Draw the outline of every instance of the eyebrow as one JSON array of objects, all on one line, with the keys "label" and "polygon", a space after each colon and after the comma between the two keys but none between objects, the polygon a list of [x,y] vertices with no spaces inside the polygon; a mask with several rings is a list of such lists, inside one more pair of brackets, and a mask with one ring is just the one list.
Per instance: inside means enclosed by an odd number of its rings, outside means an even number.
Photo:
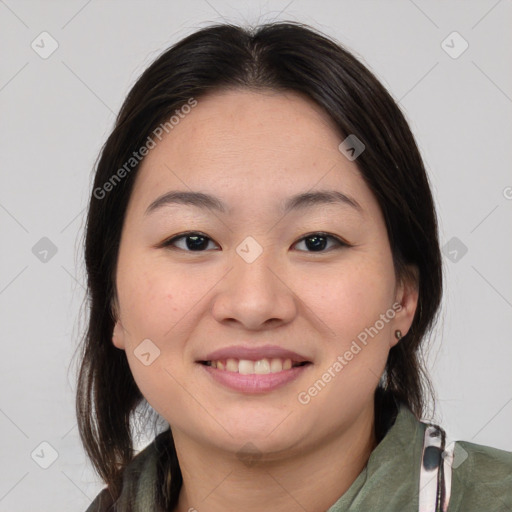
[{"label": "eyebrow", "polygon": [[[319,191],[302,193],[289,197],[282,208],[282,213],[285,214],[295,210],[302,210],[318,206],[329,204],[335,204],[351,207],[361,213],[363,210],[359,203],[353,198],[337,190],[321,190]],[[206,193],[185,191],[170,191],[154,200],[146,209],[145,216],[165,206],[175,204],[182,204],[196,207],[202,209],[211,209],[226,214],[228,209],[224,202],[215,196]]]}]

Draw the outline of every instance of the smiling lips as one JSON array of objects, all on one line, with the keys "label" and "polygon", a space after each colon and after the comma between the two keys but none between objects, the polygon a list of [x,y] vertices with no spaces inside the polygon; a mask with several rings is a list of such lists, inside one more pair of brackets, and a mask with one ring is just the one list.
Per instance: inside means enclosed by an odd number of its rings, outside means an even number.
[{"label": "smiling lips", "polygon": [[218,350],[207,355],[205,359],[196,361],[202,365],[215,380],[235,390],[246,392],[258,392],[269,391],[277,388],[296,378],[303,369],[312,364],[307,358],[295,352],[289,351],[277,346],[267,346],[258,348],[237,346]]},{"label": "smiling lips", "polygon": [[271,373],[277,373],[282,371],[291,369],[293,367],[307,364],[307,362],[296,363],[294,364],[290,358],[283,359],[279,358],[265,358],[254,361],[246,359],[239,360],[232,358],[222,360],[207,361],[205,364],[219,370],[244,374],[254,374],[263,375]]},{"label": "smiling lips", "polygon": [[276,373],[309,363],[308,359],[300,354],[274,345],[269,345],[261,347],[234,346],[217,350],[207,355],[204,360],[198,362],[221,370],[243,374],[261,374]]}]

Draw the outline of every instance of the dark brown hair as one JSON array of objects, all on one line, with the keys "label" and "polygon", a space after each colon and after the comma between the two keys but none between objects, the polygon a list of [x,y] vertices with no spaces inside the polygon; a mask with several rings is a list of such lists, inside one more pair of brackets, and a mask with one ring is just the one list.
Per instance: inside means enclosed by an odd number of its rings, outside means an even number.
[{"label": "dark brown hair", "polygon": [[[437,317],[442,293],[442,271],[435,209],[424,165],[411,131],[396,102],[371,72],[340,44],[308,26],[293,21],[245,28],[224,23],[201,29],[169,48],[144,71],[129,93],[119,113],[113,130],[102,149],[96,168],[93,190],[90,199],[85,237],[85,260],[88,278],[88,326],[81,347],[76,403],[79,432],[83,445],[97,472],[108,485],[113,497],[119,495],[123,470],[134,456],[131,426],[135,409],[145,401],[132,376],[125,353],[113,345],[112,336],[115,319],[115,272],[123,221],[137,171],[137,164],[107,191],[104,186],[145,142],[152,131],[192,98],[198,100],[207,93],[230,88],[297,92],[307,96],[324,109],[344,136],[353,134],[365,144],[365,150],[355,161],[366,183],[377,199],[385,220],[397,277],[406,277],[406,264],[418,268],[419,302],[410,331],[390,350],[384,375],[379,386],[391,392],[409,407],[419,419],[424,415],[428,392],[434,395],[422,358],[421,348]],[[162,486],[160,499],[165,510],[172,510],[178,499],[181,477],[173,445],[169,442],[167,473],[171,467],[172,483],[166,480]]]}]

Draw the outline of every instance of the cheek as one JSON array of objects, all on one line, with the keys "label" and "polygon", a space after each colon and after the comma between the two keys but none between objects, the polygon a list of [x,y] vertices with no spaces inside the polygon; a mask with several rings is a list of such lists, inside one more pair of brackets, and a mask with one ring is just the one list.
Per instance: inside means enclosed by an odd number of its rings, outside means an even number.
[{"label": "cheek", "polygon": [[165,418],[171,418],[175,421],[176,411],[183,413],[187,407],[187,395],[183,393],[183,386],[186,380],[182,370],[184,364],[185,344],[190,326],[188,314],[202,294],[187,293],[188,289],[194,291],[194,286],[185,286],[190,280],[184,272],[171,272],[158,262],[135,259],[119,266],[118,281],[118,289],[124,326],[126,333],[126,356],[133,376],[141,392],[150,405]]},{"label": "cheek", "polygon": [[194,292],[193,284],[184,272],[171,272],[169,268],[152,261],[127,266],[118,273],[118,287],[124,324],[128,331],[140,338],[152,338],[163,341],[166,335],[171,336],[174,331],[178,331],[182,324],[181,320],[193,307],[198,300],[198,292]]},{"label": "cheek", "polygon": [[333,339],[344,340],[357,336],[359,332],[372,325],[392,306],[394,286],[394,275],[392,267],[381,262],[375,262],[361,260],[356,262],[354,258],[353,264],[346,262],[337,269],[326,270],[324,274],[316,273],[311,277],[301,279],[296,293],[317,315],[319,319],[323,321],[325,330]]},{"label": "cheek", "polygon": [[[191,395],[183,390],[188,388],[186,376],[175,370],[171,363],[175,359],[166,351],[162,351],[160,356],[155,359],[149,366],[145,366],[134,354],[127,354],[128,362],[134,379],[141,393],[154,410],[168,421],[179,428],[184,427],[190,422],[192,417],[201,415],[200,405],[195,401],[190,399]],[[199,395],[195,390],[193,396]]]},{"label": "cheek", "polygon": [[387,360],[391,327],[391,321],[394,316],[393,304],[394,276],[391,259],[382,258],[376,259],[354,258],[352,264],[347,263],[337,272],[330,271],[324,278],[316,280],[318,286],[312,287],[312,281],[303,283],[302,293],[309,297],[308,305],[322,322],[318,324],[325,333],[326,341],[319,366],[311,385],[310,391],[304,390],[318,412],[335,405],[334,411],[368,400],[377,385]]}]

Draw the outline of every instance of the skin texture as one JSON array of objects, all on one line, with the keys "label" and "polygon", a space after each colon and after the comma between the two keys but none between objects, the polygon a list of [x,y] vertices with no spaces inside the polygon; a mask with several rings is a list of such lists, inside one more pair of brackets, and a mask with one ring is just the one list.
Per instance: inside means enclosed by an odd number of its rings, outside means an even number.
[{"label": "skin texture", "polygon": [[[399,328],[405,336],[412,322],[418,297],[415,283],[397,280],[385,225],[377,201],[361,177],[355,161],[349,161],[337,148],[343,139],[326,113],[311,101],[295,93],[224,90],[198,99],[198,105],[152,149],[141,165],[125,217],[116,274],[118,320],[113,333],[113,344],[125,351],[133,375],[146,400],[171,424],[184,481],[177,510],[240,511],[326,511],[348,488],[365,465],[375,445],[373,395]],[[213,350],[236,345],[261,346],[271,344],[298,352],[312,362],[297,379],[274,391],[249,396],[216,383],[197,361]],[[365,345],[306,405],[299,402],[298,393],[306,391],[347,351],[363,330],[375,324],[396,303],[402,307]],[[229,206],[227,214],[180,204],[169,205],[144,215],[149,203],[170,190],[207,192],[218,197]],[[362,210],[339,204],[321,205],[283,215],[279,210],[290,195],[323,189],[337,190],[356,199]],[[173,249],[159,244],[186,231],[198,231],[211,239],[203,250],[187,250],[185,238],[175,242]],[[303,236],[324,231],[353,245],[339,248],[333,239],[320,253],[307,246]],[[133,353],[143,339],[151,339],[161,354],[147,367]],[[247,236],[253,237],[264,251],[250,264],[235,251]]]}]

